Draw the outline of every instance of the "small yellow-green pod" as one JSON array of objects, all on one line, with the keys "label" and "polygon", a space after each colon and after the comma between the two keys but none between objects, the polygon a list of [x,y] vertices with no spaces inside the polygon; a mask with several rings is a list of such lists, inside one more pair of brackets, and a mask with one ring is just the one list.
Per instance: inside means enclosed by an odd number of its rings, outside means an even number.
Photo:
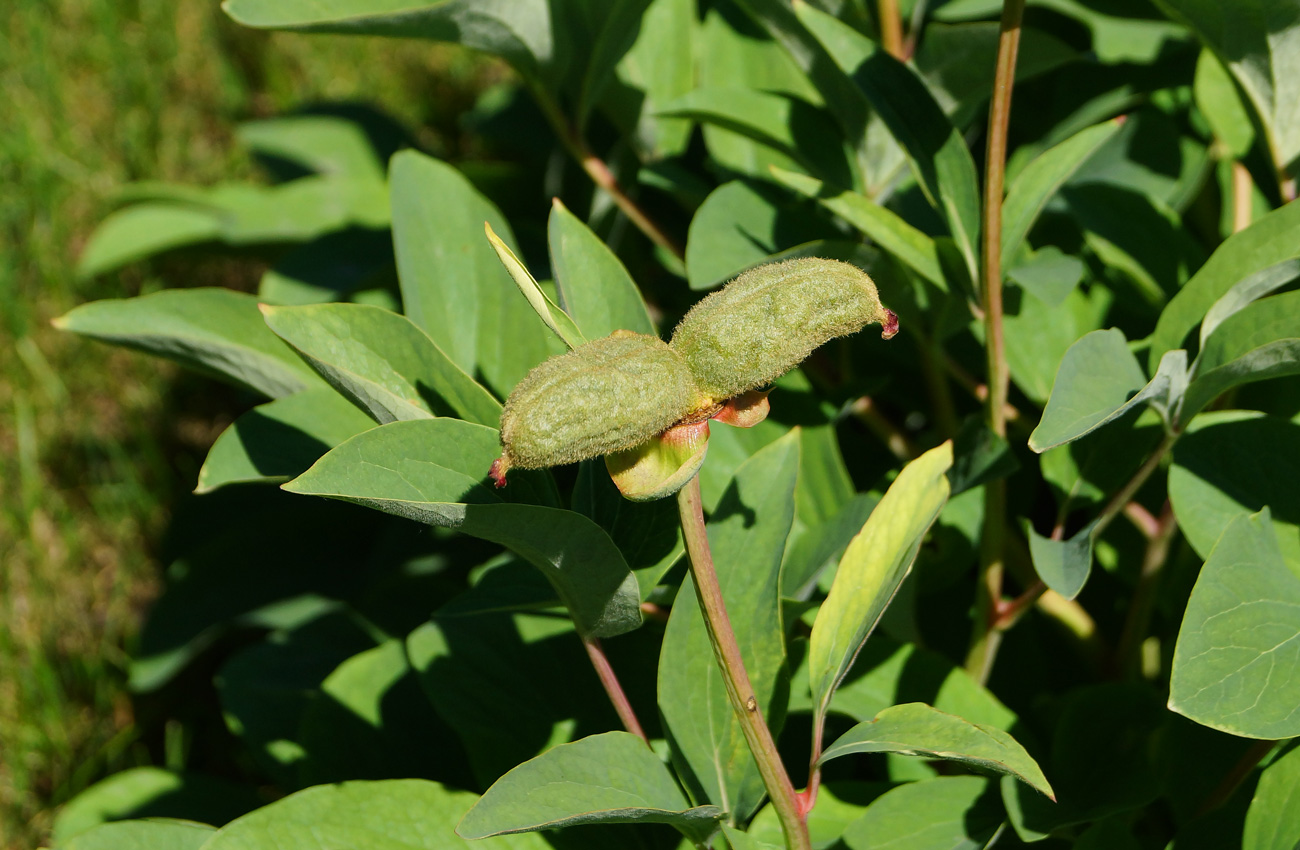
[{"label": "small yellow-green pod", "polygon": [[515,387],[505,405],[501,421],[502,457],[493,465],[492,476],[503,487],[505,473],[511,466],[528,469],[565,464],[629,449],[666,430],[707,404],[683,359],[658,337],[618,330],[608,337],[594,340],[539,364]]},{"label": "small yellow-green pod", "polygon": [[676,327],[670,346],[685,359],[699,386],[714,401],[726,400],[773,381],[803,361],[816,348],[835,337],[854,333],[871,323],[881,323],[883,339],[897,333],[897,316],[882,306],[875,285],[866,273],[849,263],[810,257],[765,265],[747,271],[695,305]]}]

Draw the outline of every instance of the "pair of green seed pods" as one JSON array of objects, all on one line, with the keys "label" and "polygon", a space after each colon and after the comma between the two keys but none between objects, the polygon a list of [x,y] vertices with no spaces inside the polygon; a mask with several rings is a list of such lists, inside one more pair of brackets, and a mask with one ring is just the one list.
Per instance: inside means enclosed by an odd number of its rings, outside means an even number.
[{"label": "pair of green seed pods", "polygon": [[850,263],[809,257],[752,268],[694,306],[680,322],[669,343],[649,335],[620,330],[536,366],[514,389],[504,407],[501,423],[502,456],[493,464],[492,477],[500,488],[510,467],[533,469],[566,464],[630,449],[675,426],[705,420],[717,414],[727,401],[773,381],[803,361],[814,349],[833,338],[857,332],[867,324],[880,323],[885,340],[897,333],[897,316],[881,305],[876,287],[868,275]]}]

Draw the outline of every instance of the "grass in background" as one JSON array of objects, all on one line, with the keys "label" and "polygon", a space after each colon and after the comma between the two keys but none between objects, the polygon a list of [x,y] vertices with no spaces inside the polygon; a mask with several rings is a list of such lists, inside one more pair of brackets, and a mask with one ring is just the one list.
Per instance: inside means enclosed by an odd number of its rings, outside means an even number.
[{"label": "grass in background", "polygon": [[80,250],[124,183],[144,178],[198,183],[257,178],[254,166],[233,144],[233,128],[240,120],[278,114],[315,101],[368,101],[414,129],[421,144],[435,153],[457,155],[465,144],[455,119],[501,70],[453,48],[408,42],[267,34],[242,29],[223,18],[214,0],[10,0],[0,8],[0,282],[0,848],[33,848],[48,835],[53,808],[109,772],[148,761],[124,686],[126,649],[157,583],[156,543],[167,523],[170,503],[191,488],[204,452],[231,416],[230,397],[157,361],[55,332],[48,320],[89,299],[132,295],[169,284],[254,287],[261,267],[251,261],[215,260],[138,267],[104,279],[78,282],[72,273]]}]

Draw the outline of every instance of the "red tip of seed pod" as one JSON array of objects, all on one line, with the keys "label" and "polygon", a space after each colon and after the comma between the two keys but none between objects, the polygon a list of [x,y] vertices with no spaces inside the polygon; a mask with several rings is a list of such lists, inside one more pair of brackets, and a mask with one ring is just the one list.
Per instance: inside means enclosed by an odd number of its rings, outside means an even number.
[{"label": "red tip of seed pod", "polygon": [[504,462],[504,456],[493,461],[489,473],[489,477],[494,481],[494,486],[498,489],[503,488],[507,485],[506,474],[509,464]]},{"label": "red tip of seed pod", "polygon": [[882,324],[882,329],[881,333],[882,339],[888,340],[897,334],[899,329],[899,323],[897,315],[891,310],[885,309],[886,316]]}]

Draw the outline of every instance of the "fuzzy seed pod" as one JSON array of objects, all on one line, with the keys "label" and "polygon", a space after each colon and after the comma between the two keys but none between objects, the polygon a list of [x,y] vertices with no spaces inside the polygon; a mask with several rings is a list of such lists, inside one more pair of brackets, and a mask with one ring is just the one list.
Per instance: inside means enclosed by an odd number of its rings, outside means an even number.
[{"label": "fuzzy seed pod", "polygon": [[502,457],[493,464],[492,475],[498,486],[504,486],[505,472],[512,466],[531,469],[570,463],[628,449],[653,437],[708,404],[696,387],[692,374],[681,357],[658,337],[618,330],[610,336],[588,342],[570,352],[550,358],[533,369],[514,389],[505,405],[501,422]]},{"label": "fuzzy seed pod", "polygon": [[881,305],[876,287],[869,276],[852,264],[826,259],[806,258],[765,265],[747,271],[695,305],[677,326],[669,346],[685,359],[700,388],[713,400],[726,400],[773,381],[803,361],[816,348],[835,337],[855,333],[869,323],[882,323],[882,337],[887,339],[897,333],[897,316]]}]

